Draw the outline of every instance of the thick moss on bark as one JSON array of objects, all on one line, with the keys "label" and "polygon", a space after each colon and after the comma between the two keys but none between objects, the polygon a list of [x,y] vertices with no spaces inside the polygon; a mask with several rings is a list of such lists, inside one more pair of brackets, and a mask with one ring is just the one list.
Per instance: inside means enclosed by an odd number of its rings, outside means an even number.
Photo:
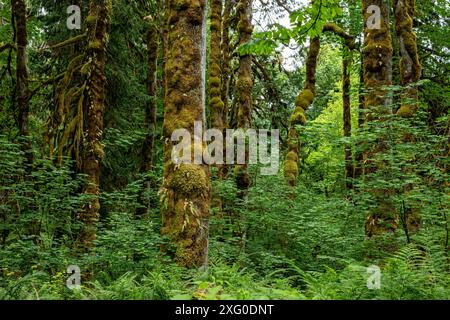
[{"label": "thick moss on bark", "polygon": [[[166,76],[164,128],[163,132],[165,144],[164,151],[164,180],[161,193],[163,216],[162,234],[168,237],[175,248],[173,255],[176,262],[185,267],[199,267],[207,264],[208,232],[208,223],[210,199],[210,174],[207,165],[186,165],[177,166],[172,162],[171,155],[173,147],[171,136],[174,130],[184,128],[194,135],[194,121],[204,122],[204,105],[202,53],[204,29],[205,0],[198,1],[170,0],[168,4],[167,43],[165,72]],[[204,149],[205,145],[199,145],[200,149]]]},{"label": "thick moss on bark", "polygon": [[100,189],[99,185],[100,179],[100,168],[104,153],[102,141],[104,124],[105,100],[105,87],[106,79],[104,70],[106,62],[106,50],[108,39],[108,31],[110,23],[110,18],[112,10],[112,4],[110,0],[91,0],[89,3],[89,17],[96,17],[96,24],[88,24],[86,62],[90,61],[91,69],[86,79],[86,93],[85,106],[87,117],[85,123],[85,132],[82,156],[82,172],[88,176],[88,184],[85,188],[84,193],[92,197],[92,199],[81,214],[79,219],[84,223],[79,238],[79,242],[82,247],[88,247],[92,246],[96,236],[96,226],[99,216],[100,203],[99,200]]},{"label": "thick moss on bark", "polygon": [[[397,111],[398,116],[406,118],[413,117],[418,109],[418,90],[414,83],[420,80],[422,68],[420,64],[417,47],[416,36],[413,30],[413,19],[415,11],[415,0],[395,0],[393,4],[394,8],[395,22],[395,30],[400,52],[400,76],[401,84],[405,86],[403,90],[402,101],[401,107]],[[421,217],[419,211],[415,209],[404,207],[403,212],[404,217],[403,222],[403,227],[406,233],[413,232],[419,228],[421,223]],[[402,140],[407,143],[413,143],[411,135],[405,134]],[[409,186],[402,191],[406,193],[413,187]]]},{"label": "thick moss on bark", "polygon": [[[253,86],[252,59],[251,55],[246,54],[239,57],[239,61],[238,78],[236,82],[236,88],[238,104],[237,127],[241,129],[245,130],[251,127],[252,119],[253,95]],[[240,0],[236,8],[236,12],[238,19],[238,23],[239,45],[243,45],[247,43],[251,40],[253,31],[252,18],[252,0]],[[236,176],[236,181],[238,189],[244,193],[250,187],[251,181],[250,177],[247,171],[247,165],[240,165],[238,174]]]},{"label": "thick moss on bark", "polygon": [[[365,97],[365,107],[369,112],[367,119],[369,121],[382,121],[382,115],[389,112],[392,101],[386,87],[392,85],[392,58],[393,50],[390,30],[389,9],[387,1],[383,0],[363,0],[363,11],[365,27],[365,40],[363,49],[364,71],[364,82],[367,93]],[[391,213],[396,212],[390,199],[391,194],[390,190],[369,190],[378,206],[371,209],[367,217],[365,226],[366,236],[370,237],[375,235],[397,229],[398,224],[397,217]],[[365,164],[364,173],[375,173],[383,164],[368,160],[374,158],[376,154],[384,151],[383,137],[379,137],[378,142],[364,153]],[[368,18],[372,15],[366,11],[370,5],[377,5],[381,10],[381,29],[368,29]]]},{"label": "thick moss on bark", "polygon": [[320,37],[311,38],[309,50],[306,62],[306,78],[303,90],[300,93],[296,99],[295,104],[295,108],[291,117],[290,126],[288,137],[288,153],[284,165],[284,174],[287,181],[290,186],[295,186],[299,173],[299,167],[298,163],[300,148],[300,143],[297,130],[296,130],[295,126],[300,125],[306,125],[306,111],[312,103],[315,95],[316,71],[317,62],[320,49]]},{"label": "thick moss on bark", "polygon": [[[230,36],[230,29],[232,28],[231,21],[231,15],[233,4],[231,3],[235,0],[224,0],[225,5],[224,5],[222,21],[222,33],[221,46],[222,60],[221,58],[222,80],[221,99],[224,104],[223,111],[223,121],[224,127],[228,127],[229,97],[229,91],[231,75],[231,68],[230,63],[231,59]],[[222,168],[226,168],[225,166]]]},{"label": "thick moss on bark", "polygon": [[416,36],[413,30],[413,17],[415,9],[415,0],[394,0],[395,28],[397,38],[400,50],[400,75],[402,85],[408,86],[410,87],[404,89],[403,100],[402,104],[396,114],[402,117],[412,117],[415,113],[418,107],[418,92],[417,88],[411,85],[419,80],[421,76],[421,72],[422,68],[420,64],[417,47]]},{"label": "thick moss on bark", "polygon": [[[222,99],[222,60],[223,58],[221,50],[222,26],[222,0],[211,0],[210,17],[211,24],[210,29],[210,68],[209,89],[211,124],[212,128],[219,130],[225,133],[225,125],[224,121],[225,117],[225,104]],[[218,173],[219,179],[223,177],[224,172],[223,165],[218,165],[219,169]]]},{"label": "thick moss on bark", "polygon": [[[365,98],[366,107],[371,108],[379,106],[387,107],[390,103],[390,99],[384,87],[392,85],[392,56],[393,52],[392,41],[390,32],[389,9],[386,0],[363,0],[363,10],[365,26],[365,31],[364,46],[362,51],[364,56],[364,80],[366,89],[368,92]],[[368,29],[367,22],[372,13],[367,13],[367,8],[371,5],[377,5],[381,10],[381,29]],[[376,118],[376,115],[371,116]]]}]

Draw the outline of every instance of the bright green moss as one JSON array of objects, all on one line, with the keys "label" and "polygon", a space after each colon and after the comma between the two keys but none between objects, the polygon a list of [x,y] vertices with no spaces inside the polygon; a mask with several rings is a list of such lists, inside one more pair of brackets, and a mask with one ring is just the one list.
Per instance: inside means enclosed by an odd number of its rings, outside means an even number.
[{"label": "bright green moss", "polygon": [[201,194],[208,190],[208,178],[206,174],[204,169],[200,165],[188,164],[183,164],[174,172],[170,186],[174,191],[188,196],[192,196],[194,194]]}]

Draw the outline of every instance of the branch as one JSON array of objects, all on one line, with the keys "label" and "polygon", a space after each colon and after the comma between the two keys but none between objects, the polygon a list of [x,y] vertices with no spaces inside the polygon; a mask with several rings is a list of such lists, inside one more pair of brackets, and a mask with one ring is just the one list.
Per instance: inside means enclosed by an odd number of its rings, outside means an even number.
[{"label": "branch", "polygon": [[346,46],[351,50],[356,49],[357,46],[355,41],[355,37],[352,35],[348,34],[340,27],[334,23],[328,22],[323,27],[323,32],[331,32],[340,37],[344,40]]},{"label": "branch", "polygon": [[2,53],[4,51],[9,49],[16,50],[16,46],[12,44],[8,43],[6,44],[4,44],[0,45],[0,53]]},{"label": "branch", "polygon": [[64,41],[51,46],[46,47],[42,50],[47,49],[56,49],[71,45],[82,41],[86,39],[87,35],[85,32],[84,34],[83,34],[76,36]]}]

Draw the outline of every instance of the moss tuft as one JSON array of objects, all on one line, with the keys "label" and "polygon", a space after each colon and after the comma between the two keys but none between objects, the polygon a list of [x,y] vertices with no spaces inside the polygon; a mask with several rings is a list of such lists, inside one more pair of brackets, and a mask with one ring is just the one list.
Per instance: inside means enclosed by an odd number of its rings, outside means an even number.
[{"label": "moss tuft", "polygon": [[97,18],[97,17],[93,15],[89,15],[88,17],[87,15],[86,22],[88,26],[92,26],[96,24]]},{"label": "moss tuft", "polygon": [[305,125],[307,121],[306,119],[305,112],[302,108],[296,108],[293,113],[290,120],[291,121],[291,125]]},{"label": "moss tuft", "polygon": [[88,46],[90,50],[91,49],[98,50],[102,48],[102,45],[100,41],[98,40],[93,40],[95,41],[90,41]]},{"label": "moss tuft", "polygon": [[189,164],[183,164],[174,172],[170,186],[175,192],[189,196],[191,196],[194,194],[202,194],[208,190],[208,178],[203,167],[199,165]]},{"label": "moss tuft", "polygon": [[298,157],[297,153],[293,151],[289,151],[286,157],[287,162],[288,161],[292,161],[296,163],[298,163],[299,158]]}]

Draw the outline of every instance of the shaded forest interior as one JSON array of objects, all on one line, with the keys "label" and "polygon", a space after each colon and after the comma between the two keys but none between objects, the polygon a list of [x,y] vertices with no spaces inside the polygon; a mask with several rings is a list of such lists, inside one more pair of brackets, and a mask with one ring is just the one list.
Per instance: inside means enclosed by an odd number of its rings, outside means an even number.
[{"label": "shaded forest interior", "polygon": [[[446,0],[69,0],[0,0],[0,299],[393,299],[450,299],[450,182],[449,173],[450,137],[450,3]],[[249,135],[241,162],[227,160],[239,158],[239,148],[230,150],[216,138],[232,132],[267,132],[272,162],[251,162],[255,142]],[[184,162],[175,157],[181,132],[192,138],[182,154]],[[209,129],[216,135],[207,141],[199,133]],[[277,165],[273,175],[266,166]],[[369,282],[374,271],[379,281]],[[214,152],[207,155],[214,140]],[[224,159],[212,164],[211,158]]]}]

